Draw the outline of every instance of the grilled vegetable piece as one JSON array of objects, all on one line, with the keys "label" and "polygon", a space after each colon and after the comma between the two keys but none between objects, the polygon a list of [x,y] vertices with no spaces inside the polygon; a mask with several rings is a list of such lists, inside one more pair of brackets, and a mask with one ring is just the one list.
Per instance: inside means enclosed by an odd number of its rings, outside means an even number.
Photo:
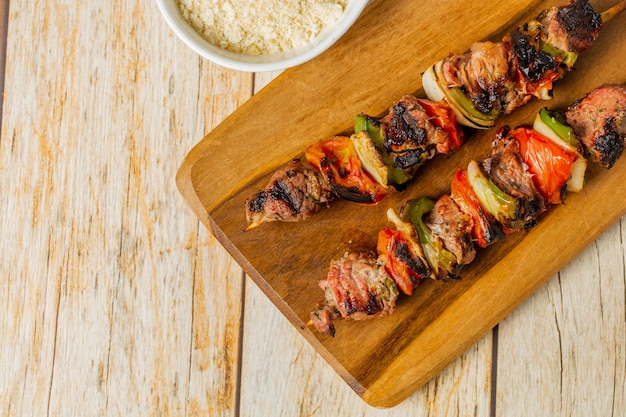
[{"label": "grilled vegetable piece", "polygon": [[317,171],[299,159],[294,159],[284,167],[273,174],[264,190],[260,191],[246,200],[246,216],[248,224],[245,230],[253,228],[264,222],[278,221],[293,222],[305,219],[317,213],[329,203],[335,196],[325,178]]},{"label": "grilled vegetable piece", "polygon": [[[363,162],[364,166],[370,165],[377,172],[372,176],[381,178],[380,183],[382,184],[395,186],[404,184],[412,179],[419,165],[418,164],[405,169],[401,169],[394,166],[395,155],[384,147],[384,128],[380,121],[367,115],[360,114],[356,116],[355,123],[355,134],[351,136],[356,149],[359,156]],[[366,164],[366,160],[371,162]]]},{"label": "grilled vegetable piece", "polygon": [[334,193],[346,200],[366,204],[377,204],[387,195],[384,187],[376,182],[363,168],[354,146],[349,137],[343,136],[334,136],[318,142],[308,147],[305,152],[306,160],[321,173],[329,184]]},{"label": "grilled vegetable piece", "polygon": [[395,310],[396,302],[399,293],[397,287],[386,272],[384,267],[372,253],[347,253],[342,257],[331,262],[327,278],[320,281],[319,285],[325,293],[325,299],[319,302],[317,307],[310,315],[312,322],[320,333],[334,336],[335,330],[332,320],[341,317],[345,319],[362,320],[390,315]]},{"label": "grilled vegetable piece", "polygon": [[533,125],[533,129],[562,149],[575,155],[575,158],[571,165],[570,177],[566,184],[567,191],[573,192],[577,192],[581,191],[584,185],[587,165],[587,160],[583,155],[583,147],[574,134],[572,128],[567,125],[564,113],[556,111],[548,111],[545,107],[538,112]]},{"label": "grilled vegetable piece", "polygon": [[467,168],[468,179],[472,188],[481,204],[483,208],[493,216],[502,226],[504,231],[508,233],[512,231],[518,230],[524,226],[524,221],[520,219],[518,205],[518,200],[507,194],[499,188],[493,182],[489,177],[484,174],[479,164],[475,161],[470,161]]},{"label": "grilled vegetable piece", "polygon": [[458,169],[453,178],[451,184],[451,198],[464,213],[470,217],[472,226],[471,231],[472,238],[479,247],[484,248],[497,241],[503,240],[505,237],[501,226],[489,211],[485,210],[473,188],[470,182],[467,169]]},{"label": "grilled vegetable piece", "polygon": [[458,123],[462,125],[477,129],[487,129],[493,126],[500,113],[499,108],[493,110],[488,113],[483,113],[476,108],[471,99],[464,90],[464,86],[457,86],[453,84],[449,86],[444,74],[443,61],[439,61],[427,69],[422,76],[422,81],[425,93],[431,100],[438,101],[444,101],[448,103],[454,112]]},{"label": "grilled vegetable piece", "polygon": [[382,153],[377,147],[366,130],[362,130],[350,136],[350,138],[363,168],[369,173],[376,182],[384,187],[389,186],[389,167],[385,164]]},{"label": "grilled vegetable piece", "polygon": [[391,208],[387,212],[387,218],[395,226],[395,230],[390,228],[384,228],[379,232],[377,244],[377,251],[380,259],[385,266],[387,272],[391,277],[397,286],[404,294],[411,295],[413,291],[420,283],[425,278],[431,276],[431,271],[421,246],[418,241],[418,235],[412,223],[401,220]]},{"label": "grilled vegetable piece", "polygon": [[587,93],[584,97],[572,104],[566,112],[567,122],[572,128],[576,136],[582,143],[586,154],[591,160],[607,168],[611,168],[623,152],[626,138],[626,87],[622,85],[605,84]]},{"label": "grilled vegetable piece", "polygon": [[519,142],[511,136],[509,127],[503,127],[496,132],[492,145],[490,156],[482,161],[485,171],[494,185],[504,193],[515,200],[515,214],[504,221],[503,225],[507,229],[515,230],[532,227],[536,222],[537,218],[545,209],[545,201],[535,186],[533,180],[533,176],[529,172],[521,156]]},{"label": "grilled vegetable piece", "polygon": [[443,280],[458,279],[462,265],[458,263],[455,255],[445,248],[441,239],[431,231],[424,221],[424,217],[432,210],[435,204],[433,200],[426,197],[408,201],[401,209],[401,217],[412,222],[416,229],[419,237],[419,242],[423,249],[424,253],[432,271],[431,278],[439,280]]},{"label": "grilled vegetable piece", "polygon": [[565,150],[534,130],[526,127],[520,127],[511,131],[509,135],[518,142],[521,157],[532,177],[533,182],[546,203],[553,204],[561,204],[565,198],[567,187],[567,183],[571,176],[573,164],[577,157],[575,153]]}]

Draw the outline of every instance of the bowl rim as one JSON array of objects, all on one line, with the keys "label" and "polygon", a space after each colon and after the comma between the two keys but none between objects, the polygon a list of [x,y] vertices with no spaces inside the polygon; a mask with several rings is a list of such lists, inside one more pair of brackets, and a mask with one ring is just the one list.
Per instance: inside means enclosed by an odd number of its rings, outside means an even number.
[{"label": "bowl rim", "polygon": [[156,0],[162,15],[170,28],[187,46],[202,57],[227,68],[243,71],[254,72],[261,72],[282,70],[299,65],[314,58],[319,55],[335,43],[338,39],[342,37],[358,18],[367,4],[369,0],[349,0],[341,17],[333,24],[327,27],[309,44],[303,47],[280,53],[268,55],[250,55],[240,54],[225,50],[208,42],[184,19],[178,5],[178,0]]}]

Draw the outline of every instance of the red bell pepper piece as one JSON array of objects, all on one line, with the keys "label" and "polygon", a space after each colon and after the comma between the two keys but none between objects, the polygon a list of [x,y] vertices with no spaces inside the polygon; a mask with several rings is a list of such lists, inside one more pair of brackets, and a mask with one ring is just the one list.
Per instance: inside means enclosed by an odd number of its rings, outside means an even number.
[{"label": "red bell pepper piece", "polygon": [[504,239],[505,236],[502,228],[495,218],[483,208],[470,183],[466,169],[458,169],[455,174],[451,183],[451,197],[459,207],[464,212],[472,218],[473,225],[472,230],[472,236],[478,246],[484,248],[496,241]]},{"label": "red bell pepper piece", "polygon": [[347,200],[367,204],[375,204],[383,200],[386,195],[386,191],[384,187],[376,182],[363,168],[352,142],[347,136],[334,136],[316,143],[308,147],[305,152],[306,160],[324,175],[328,181],[331,188],[337,195]]},{"label": "red bell pepper piece", "polygon": [[533,182],[544,199],[551,204],[558,204],[562,203],[565,195],[567,183],[571,175],[572,165],[577,155],[558,146],[553,142],[531,128],[523,127],[514,129],[510,132],[510,136],[516,139],[520,146],[520,153],[523,160],[528,167],[528,171],[533,175]]},{"label": "red bell pepper piece", "polygon": [[448,135],[450,147],[450,151],[455,150],[460,148],[464,142],[464,133],[457,121],[454,111],[450,106],[441,102],[437,102],[430,100],[422,99],[418,99],[419,104],[423,107],[427,115],[431,117],[430,122],[436,127],[440,128]]},{"label": "red bell pepper piece", "polygon": [[422,254],[417,253],[416,247],[419,243],[410,241],[405,234],[400,231],[389,228],[384,228],[379,231],[377,246],[377,253],[385,257],[385,268],[387,272],[395,282],[397,287],[405,294],[410,295],[423,279],[430,276],[431,272],[425,259]]}]

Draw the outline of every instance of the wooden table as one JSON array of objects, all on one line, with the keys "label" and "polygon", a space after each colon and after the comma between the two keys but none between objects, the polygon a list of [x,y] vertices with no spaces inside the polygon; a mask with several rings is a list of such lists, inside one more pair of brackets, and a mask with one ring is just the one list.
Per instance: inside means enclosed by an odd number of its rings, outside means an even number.
[{"label": "wooden table", "polygon": [[379,410],[366,405],[295,330],[192,214],[175,187],[175,174],[185,155],[201,138],[277,74],[250,74],[224,69],[202,59],[185,47],[167,27],[153,1],[3,0],[0,8],[3,103],[0,145],[0,338],[0,416],[102,416],[107,415],[212,416],[410,416],[626,416],[626,226],[619,221],[505,320],[415,394],[393,409]]}]

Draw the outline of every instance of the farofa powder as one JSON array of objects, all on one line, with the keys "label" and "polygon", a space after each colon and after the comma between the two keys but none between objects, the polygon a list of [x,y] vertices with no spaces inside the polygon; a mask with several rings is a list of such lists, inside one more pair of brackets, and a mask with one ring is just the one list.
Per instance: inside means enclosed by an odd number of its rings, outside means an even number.
[{"label": "farofa powder", "polygon": [[183,16],[202,37],[212,44],[231,51],[253,55],[279,53],[303,46],[313,40],[327,26],[338,20],[349,0],[202,0],[179,0],[179,6]]}]

